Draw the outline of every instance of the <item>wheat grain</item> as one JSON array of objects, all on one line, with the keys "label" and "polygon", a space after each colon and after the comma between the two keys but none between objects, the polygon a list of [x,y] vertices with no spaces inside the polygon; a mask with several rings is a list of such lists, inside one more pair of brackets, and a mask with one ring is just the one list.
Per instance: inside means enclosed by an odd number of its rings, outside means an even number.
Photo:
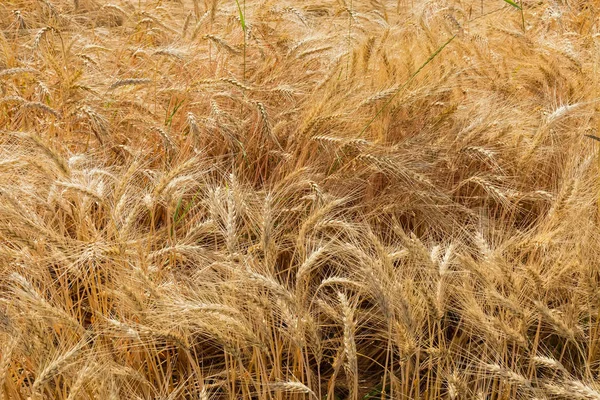
[{"label": "wheat grain", "polygon": [[28,74],[37,75],[41,73],[37,70],[33,68],[23,67],[20,67],[16,68],[9,68],[1,70],[0,71],[0,78],[8,77],[17,75],[26,74]]},{"label": "wheat grain", "polygon": [[76,358],[87,344],[87,338],[84,339],[65,352],[60,354],[57,358],[48,363],[44,369],[38,374],[31,388],[36,392],[41,391],[44,385],[46,385],[49,381],[51,379]]},{"label": "wheat grain", "polygon": [[346,361],[344,365],[349,378],[352,396],[357,396],[358,388],[358,370],[355,337],[355,328],[354,311],[347,298],[343,293],[338,292],[338,297],[342,310],[342,319],[344,328],[343,343],[343,348]]},{"label": "wheat grain", "polygon": [[129,79],[125,79],[119,80],[110,85],[108,89],[111,90],[121,87],[126,86],[137,86],[144,85],[148,84],[152,82],[152,80],[147,78],[127,78]]},{"label": "wheat grain", "polygon": [[387,398],[392,399],[595,399],[598,353],[598,165],[598,81],[594,65],[598,46],[593,4],[582,2],[504,2],[380,1],[182,1],[0,0],[0,365],[0,393],[4,398],[215,399]]},{"label": "wheat grain", "polygon": [[269,388],[273,391],[279,392],[294,393],[298,393],[309,394],[313,398],[317,398],[316,394],[308,387],[301,382],[293,381],[288,381],[284,382],[270,383]]}]

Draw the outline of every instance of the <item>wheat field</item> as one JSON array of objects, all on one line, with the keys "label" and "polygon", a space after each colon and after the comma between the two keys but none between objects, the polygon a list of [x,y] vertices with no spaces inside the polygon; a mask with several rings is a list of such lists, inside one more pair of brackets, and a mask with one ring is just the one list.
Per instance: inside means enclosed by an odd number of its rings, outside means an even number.
[{"label": "wheat field", "polygon": [[600,399],[600,138],[600,1],[596,0],[302,0],[1,0],[0,5],[0,399],[312,400],[423,399],[503,400],[508,399]]}]

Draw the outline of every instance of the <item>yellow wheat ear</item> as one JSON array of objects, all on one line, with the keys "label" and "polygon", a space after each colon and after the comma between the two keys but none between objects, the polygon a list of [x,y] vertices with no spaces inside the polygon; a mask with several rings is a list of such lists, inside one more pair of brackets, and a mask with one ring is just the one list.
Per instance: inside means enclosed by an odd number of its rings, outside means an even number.
[{"label": "yellow wheat ear", "polygon": [[594,1],[534,1],[328,0],[122,0],[0,0],[0,399],[200,399],[204,400],[547,399],[599,399],[600,286],[600,157],[597,112],[600,89],[597,71],[599,29]]},{"label": "yellow wheat ear", "polygon": [[[599,190],[597,197],[597,207],[598,209],[597,214],[597,218],[600,218],[600,192]],[[600,137],[594,136],[596,135],[585,134],[584,136],[600,142]],[[597,153],[597,159],[598,157],[597,163],[599,170],[600,168],[600,148],[599,146]]]},{"label": "yellow wheat ear", "polygon": [[246,39],[247,31],[246,18],[245,20],[246,14],[246,0],[242,0],[242,5],[239,0],[235,0],[238,9],[240,25],[242,29],[243,33],[243,81],[246,82],[246,54],[247,46]]},{"label": "yellow wheat ear", "polygon": [[425,67],[442,52],[444,48],[448,45],[455,39],[457,35],[453,35],[453,36],[440,46],[435,52],[431,54],[423,64],[414,72],[410,76],[406,82],[398,88],[395,92],[383,105],[361,130],[358,136],[362,136],[362,135],[377,118],[390,104],[398,94],[402,92]]}]

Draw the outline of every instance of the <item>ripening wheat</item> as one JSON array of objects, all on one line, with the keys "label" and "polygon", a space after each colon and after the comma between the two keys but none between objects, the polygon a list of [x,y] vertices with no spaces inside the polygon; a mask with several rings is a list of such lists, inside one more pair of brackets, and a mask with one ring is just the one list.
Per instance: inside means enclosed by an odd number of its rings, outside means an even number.
[{"label": "ripening wheat", "polygon": [[599,167],[600,1],[360,0],[1,0],[0,5],[0,399],[199,399],[314,400],[403,399],[600,399],[600,173]]}]

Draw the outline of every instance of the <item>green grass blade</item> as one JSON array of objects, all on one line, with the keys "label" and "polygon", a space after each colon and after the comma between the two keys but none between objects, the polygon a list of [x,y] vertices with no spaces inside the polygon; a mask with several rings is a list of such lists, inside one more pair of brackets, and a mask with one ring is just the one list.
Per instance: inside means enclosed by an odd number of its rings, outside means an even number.
[{"label": "green grass blade", "polygon": [[243,79],[245,83],[246,77],[246,34],[247,28],[245,20],[245,0],[244,1],[244,5],[242,9],[242,6],[239,0],[235,0],[238,8],[239,16],[242,29],[244,34],[243,37],[244,44],[243,51]]},{"label": "green grass blade", "polygon": [[243,12],[239,0],[235,0],[238,8],[239,15],[242,28],[244,32],[246,32],[246,28],[245,17]]},{"label": "green grass blade", "polygon": [[173,216],[173,227],[178,226],[179,222],[183,220],[191,210],[191,208],[195,205],[198,198],[201,194],[201,189],[199,189],[189,203],[188,203],[182,208],[183,197],[180,197]]},{"label": "green grass blade", "polygon": [[167,116],[165,123],[166,126],[171,126],[173,117],[177,112],[179,109],[183,104],[185,100],[185,99],[177,103],[170,114],[170,115]]},{"label": "green grass blade", "polygon": [[505,2],[518,9],[522,9],[520,8],[522,7],[515,2],[511,0],[504,0]]},{"label": "green grass blade", "polygon": [[429,64],[442,50],[456,38],[456,33],[433,53],[429,57],[409,78],[391,97],[379,110],[369,122],[365,126],[361,131],[359,135],[360,136],[364,133],[375,120],[387,107],[402,90],[405,89],[420,72],[423,68]]},{"label": "green grass blade", "polygon": [[179,211],[182,204],[183,198],[184,197],[180,197],[177,204],[176,208],[173,215],[173,219],[174,223],[177,223],[179,219]]}]

